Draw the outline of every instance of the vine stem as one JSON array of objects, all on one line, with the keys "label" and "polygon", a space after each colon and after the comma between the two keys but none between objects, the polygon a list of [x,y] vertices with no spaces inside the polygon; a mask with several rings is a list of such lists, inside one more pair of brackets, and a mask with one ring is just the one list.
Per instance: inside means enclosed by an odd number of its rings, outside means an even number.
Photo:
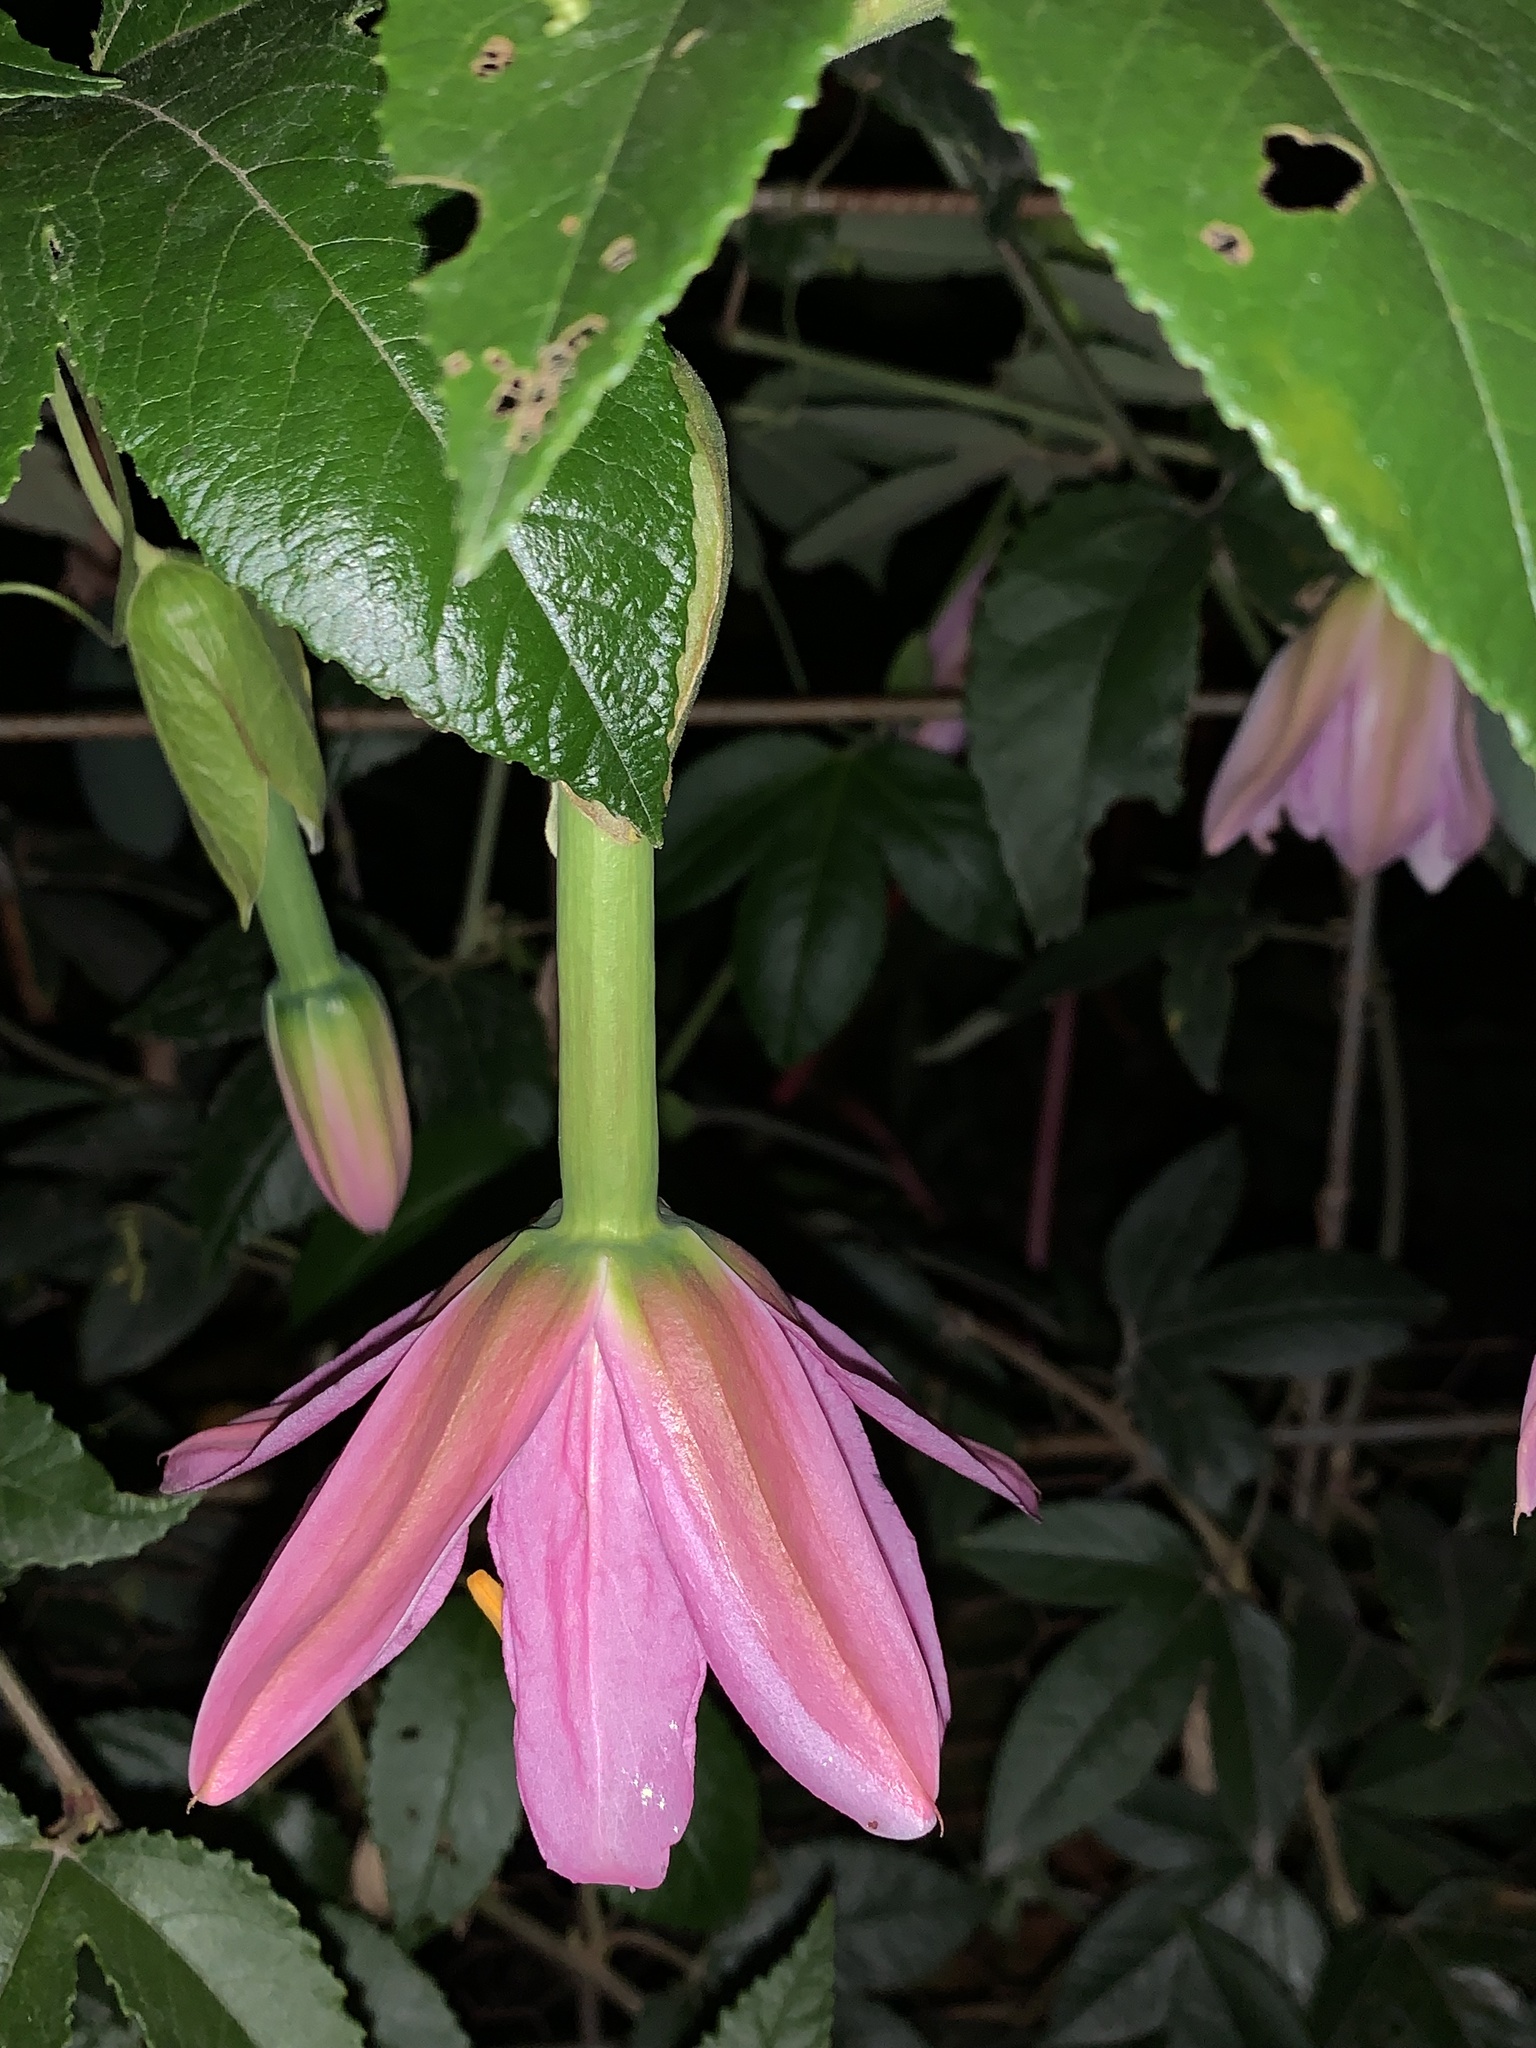
[{"label": "vine stem", "polygon": [[1323,1872],[1326,1898],[1332,1917],[1340,1927],[1352,1926],[1362,1917],[1362,1909],[1348,1874],[1332,1806],[1322,1782],[1315,1759],[1308,1759],[1304,1772],[1303,1785],[1304,1806]]},{"label": "vine stem", "polygon": [[0,1015],[0,1039],[39,1064],[46,1066],[66,1077],[122,1095],[142,1093],[144,1084],[107,1068],[64,1052]]},{"label": "vine stem", "polygon": [[566,1939],[504,1897],[495,1886],[478,1901],[475,1910],[483,1918],[578,1981],[588,1983],[631,2018],[639,2013],[645,2002],[644,1995],[598,1955],[589,1952],[586,1941]]},{"label": "vine stem", "polygon": [[49,1833],[58,1839],[71,1842],[82,1840],[95,1833],[114,1831],[120,1824],[115,1812],[65,1744],[8,1658],[0,1651],[0,1699],[41,1760],[58,1788],[63,1807],[61,1819]]},{"label": "vine stem", "polygon": [[[1355,883],[1352,899],[1331,1109],[1327,1137],[1325,1177],[1314,1204],[1318,1249],[1329,1253],[1343,1248],[1353,1187],[1353,1165],[1367,1010],[1371,992],[1378,879],[1373,873]],[[1304,1524],[1312,1520],[1321,1447],[1310,1443],[1303,1445],[1295,1469],[1291,1499],[1292,1519]],[[1321,1424],[1326,1402],[1326,1379],[1319,1377],[1299,1382],[1303,1427]]]},{"label": "vine stem", "polygon": [[[1069,1372],[1046,1359],[1035,1347],[951,1304],[941,1303],[944,1334],[979,1342],[1005,1362],[1024,1372],[1047,1390],[1091,1417],[1140,1466],[1156,1475],[1156,1462],[1150,1446],[1119,1404],[1093,1392]],[[1201,1506],[1159,1476],[1161,1489],[1201,1541],[1213,1565],[1233,1591],[1251,1595],[1252,1581],[1242,1549]]]},{"label": "vine stem", "polygon": [[115,649],[118,644],[113,635],[102,627],[98,621],[81,606],[61,593],[28,581],[0,581],[0,597],[9,596],[29,597],[49,604],[66,614],[77,624],[88,630],[105,646]]},{"label": "vine stem", "polygon": [[457,964],[470,960],[481,943],[484,930],[490,882],[510,778],[509,765],[498,759],[487,757],[462,905],[451,957]]},{"label": "vine stem", "polygon": [[1076,992],[1066,992],[1053,1000],[1042,1084],[1026,1218],[1025,1257],[1030,1270],[1045,1271],[1049,1265],[1056,1193],[1074,1050],[1078,1000]]}]

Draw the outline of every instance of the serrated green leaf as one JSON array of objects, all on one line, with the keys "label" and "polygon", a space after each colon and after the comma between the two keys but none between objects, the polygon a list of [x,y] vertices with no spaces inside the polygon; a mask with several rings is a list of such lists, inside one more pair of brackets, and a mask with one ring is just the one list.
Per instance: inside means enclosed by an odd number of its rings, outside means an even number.
[{"label": "serrated green leaf", "polygon": [[1194,1587],[1204,1573],[1199,1553],[1181,1527],[1166,1516],[1135,1501],[1070,1500],[1045,1506],[1037,1519],[1020,1514],[995,1518],[960,1541],[955,1554],[973,1569],[1016,1595],[1068,1606],[1094,1607],[1118,1605],[1147,1591],[1166,1594],[1179,1585]]},{"label": "serrated green leaf", "polygon": [[1052,2048],[1087,2048],[1140,2039],[1161,2026],[1167,2014],[1174,1980],[1189,1945],[1185,1916],[1210,1904],[1237,1873],[1238,1858],[1230,1856],[1133,1886],[1096,1918],[1069,1955],[1053,2005]]},{"label": "serrated green leaf", "polygon": [[830,1898],[820,1906],[807,1929],[784,1959],[755,1981],[724,2014],[703,2048],[830,2048],[834,1997],[834,1904]]},{"label": "serrated green leaf", "polygon": [[1141,484],[1102,484],[1062,497],[1030,521],[998,562],[979,609],[966,701],[974,766],[1015,888],[1038,940],[1062,938],[1080,923],[1087,876],[1086,840],[1112,803],[1127,797],[1149,797],[1168,810],[1177,803],[1184,720],[1195,682],[1199,602],[1209,561],[1210,532],[1176,502]]},{"label": "serrated green leaf", "polygon": [[[954,0],[953,16],[1009,122],[1029,127],[1045,178],[1062,188],[1081,232],[1108,251],[1135,298],[1158,313],[1178,354],[1198,367],[1228,420],[1251,428],[1267,461],[1357,566],[1385,584],[1395,607],[1536,745],[1536,622],[1533,616],[1531,338],[1536,331],[1536,278],[1529,260],[1527,161],[1536,136],[1536,81],[1526,13],[1484,0],[1449,0],[1430,16],[1381,0],[1339,9],[1324,0],[1185,0],[1150,17],[1137,0]],[[1356,178],[1347,206],[1272,204],[1263,191],[1275,162],[1265,140],[1303,147],[1336,137],[1327,167]],[[1436,394],[1431,414],[1382,396],[1409,390]]]},{"label": "serrated green leaf", "polygon": [[63,2048],[68,2036],[76,1973],[75,1944],[67,1920],[56,1910],[54,1877],[59,1866],[9,1795],[0,1790],[0,2039],[26,2043],[28,2048]]},{"label": "serrated green leaf", "polygon": [[447,13],[429,0],[395,0],[381,34],[387,81],[382,126],[400,178],[474,191],[480,214],[468,247],[422,280],[428,336],[443,371],[449,465],[460,484],[460,566],[478,576],[512,534],[606,389],[630,370],[649,321],[670,307],[746,205],[757,173],[772,148],[787,139],[847,16],[847,1],[633,0],[620,12],[511,0]]},{"label": "serrated green leaf", "polygon": [[698,1712],[693,1808],[684,1834],[671,1851],[666,1875],[659,1887],[646,1891],[614,1888],[611,1895],[616,1907],[646,1921],[708,1934],[734,1918],[746,1908],[759,1846],[759,1792],[752,1765],[722,1712],[707,1694],[701,1698]]},{"label": "serrated green leaf", "polygon": [[215,1093],[199,1133],[187,1188],[187,1200],[201,1237],[203,1264],[218,1267],[236,1245],[261,1235],[293,1231],[319,1213],[325,1203],[300,1154],[267,1051],[261,1047],[238,1062]]},{"label": "serrated green leaf", "polygon": [[983,1916],[984,1900],[977,1887],[913,1846],[834,1837],[781,1851],[776,1859],[784,1892],[797,1897],[809,1897],[823,1873],[831,1875],[836,1911],[835,1963],[839,1997],[894,1991],[916,1983],[938,1970],[970,1936]]},{"label": "serrated green leaf", "polygon": [[98,1385],[136,1373],[166,1355],[217,1308],[233,1284],[234,1270],[221,1253],[213,1257],[200,1234],[163,1209],[144,1203],[130,1203],[112,1212],[115,1242],[82,1313],[76,1335],[82,1379]]},{"label": "serrated green leaf", "polygon": [[1224,1596],[1220,1603],[1220,1625],[1213,1632],[1214,1652],[1209,1683],[1209,1707],[1219,1800],[1231,1828],[1247,1844],[1259,1870],[1272,1869],[1302,1787],[1295,1749],[1293,1662],[1290,1641],[1276,1620],[1248,1601]]},{"label": "serrated green leaf", "polygon": [[1432,1725],[1444,1724],[1466,1702],[1498,1647],[1523,1593],[1515,1537],[1503,1530],[1450,1530],[1424,1505],[1400,1496],[1383,1502],[1378,1514],[1377,1567],[1385,1597],[1411,1652],[1419,1674]]},{"label": "serrated green leaf", "polygon": [[84,72],[73,66],[58,62],[47,51],[24,39],[9,15],[0,15],[0,100],[97,94],[117,90],[119,81]]},{"label": "serrated green leaf", "polygon": [[323,1963],[315,1939],[300,1924],[296,1910],[247,1865],[192,1840],[137,1833],[96,1838],[61,1865],[53,1888],[79,1937],[87,1940],[126,2012],[139,2021],[150,2044],[193,2042],[205,2048],[361,2048],[362,2034],[343,2009],[344,1989]]},{"label": "serrated green leaf", "polygon": [[791,787],[829,759],[827,744],[807,734],[767,733],[748,736],[714,749],[691,763],[678,779],[667,813],[666,835],[656,863],[657,915],[667,919],[712,901],[741,879],[758,859],[780,820],[783,802]]},{"label": "serrated green leaf", "polygon": [[23,1121],[34,1116],[100,1101],[102,1090],[87,1084],[5,1073],[0,1075],[0,1125]]},{"label": "serrated green leaf", "polygon": [[1370,1362],[1402,1347],[1413,1325],[1431,1320],[1441,1307],[1440,1299],[1407,1272],[1367,1253],[1296,1251],[1261,1254],[1227,1264],[1195,1281],[1184,1301],[1169,1305],[1144,1334],[1148,1347],[1174,1358],[1184,1369],[1217,1370],[1243,1376],[1318,1376]]},{"label": "serrated green leaf", "polygon": [[863,768],[868,798],[884,859],[895,880],[916,909],[938,931],[999,954],[1017,953],[1019,940],[1016,906],[976,781],[961,765],[915,745],[893,740],[867,752]]},{"label": "serrated green leaf", "polygon": [[860,756],[852,751],[834,756],[820,772],[795,787],[744,891],[737,921],[733,953],[736,983],[744,1008],[770,1058],[785,1068],[823,1046],[849,1019],[878,967],[885,934],[885,878],[868,808]]},{"label": "serrated green leaf", "polygon": [[512,1749],[513,1713],[498,1637],[466,1596],[456,1593],[387,1672],[370,1741],[368,1796],[370,1828],[383,1853],[395,1925],[401,1940],[411,1947],[469,1909],[486,1888],[518,1833],[522,1819]]},{"label": "serrated green leaf", "polygon": [[369,2019],[372,2048],[469,2048],[469,2040],[434,1980],[402,1950],[390,1936],[363,1915],[340,1906],[322,1908],[322,1920],[339,1945],[342,1971],[358,1990]]},{"label": "serrated green leaf", "polygon": [[1105,1282],[1108,1295],[1128,1325],[1139,1331],[1184,1298],[1196,1276],[1207,1265],[1232,1227],[1243,1191],[1244,1163],[1238,1134],[1230,1129],[1196,1146],[1164,1168],[1128,1206],[1116,1224],[1105,1255]]},{"label": "serrated green leaf", "polygon": [[1190,1945],[1172,1989],[1167,2034],[1168,2048],[1312,2048],[1311,2038],[1295,1999],[1277,1974],[1242,1942],[1191,1914],[1185,1923]]},{"label": "serrated green leaf", "polygon": [[212,1048],[260,1037],[262,996],[274,973],[270,952],[261,934],[232,923],[218,927],[194,947],[116,1027],[125,1036],[151,1035],[168,1039],[177,1045]]},{"label": "serrated green leaf", "polygon": [[11,1390],[0,1381],[0,1583],[31,1565],[59,1568],[133,1555],[183,1520],[196,1503],[196,1495],[174,1499],[119,1493],[104,1469],[84,1451],[77,1437],[54,1420],[49,1410],[29,1395]]},{"label": "serrated green leaf", "polygon": [[[517,564],[503,553],[471,592],[454,589],[451,487],[443,468],[440,411],[410,289],[420,246],[406,194],[391,187],[372,124],[378,82],[365,41],[339,0],[234,0],[227,7],[121,15],[110,49],[128,49],[121,92],[99,99],[16,104],[0,113],[0,271],[5,285],[0,370],[9,405],[0,429],[17,450],[30,440],[66,315],[72,361],[116,438],[212,566],[377,693],[401,697],[430,722],[599,800],[657,838],[676,722],[708,634],[694,599],[724,576],[723,535],[716,530],[708,578],[694,574],[706,524],[694,492],[709,464],[698,435],[698,398],[655,333],[641,339],[632,375],[604,403],[517,535]],[[103,186],[94,167],[110,156],[114,175]]]},{"label": "serrated green leaf", "polygon": [[1010,1724],[996,1759],[986,1815],[985,1860],[990,1871],[1001,1871],[1097,1818],[1142,1782],[1180,1724],[1204,1667],[1214,1606],[1207,1595],[1147,1598],[1095,1622],[1078,1634],[1031,1685]]}]

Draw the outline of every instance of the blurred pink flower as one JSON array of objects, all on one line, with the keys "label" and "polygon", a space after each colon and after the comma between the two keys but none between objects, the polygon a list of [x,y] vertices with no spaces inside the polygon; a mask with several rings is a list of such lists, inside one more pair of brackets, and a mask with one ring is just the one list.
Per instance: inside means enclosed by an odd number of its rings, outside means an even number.
[{"label": "blurred pink flower", "polygon": [[882,1367],[726,1241],[673,1222],[639,1243],[577,1244],[537,1228],[481,1256],[436,1297],[413,1306],[263,1410],[196,1434],[168,1456],[166,1490],[202,1487],[253,1470],[379,1388],[373,1403],[276,1556],[224,1648],[198,1716],[189,1769],[194,1796],[212,1804],[236,1797],[419,1632],[462,1573],[470,1525],[489,1501],[489,1543],[504,1585],[503,1639],[522,1799],[546,1862],[571,1880],[656,1886],[691,1813],[695,1710],[708,1664],[770,1753],[813,1792],[875,1833],[911,1839],[935,1825],[940,1742],[950,1709],[944,1669],[915,1543],[882,1481],[855,1409],[957,1471],[1033,1512],[1036,1490],[1012,1459],[929,1423]]},{"label": "blurred pink flower", "polygon": [[1515,1521],[1517,1527],[1521,1517],[1536,1512],[1536,1363],[1532,1364],[1524,1401],[1517,1449]]},{"label": "blurred pink flower", "polygon": [[1314,625],[1279,651],[1271,661],[1222,762],[1207,802],[1203,831],[1208,852],[1220,854],[1245,834],[1266,852],[1284,815],[1304,838],[1325,840],[1357,879],[1405,858],[1425,890],[1437,891],[1487,842],[1495,813],[1477,745],[1473,702],[1447,656],[1435,653],[1392,612],[1377,585],[1357,581],[1344,588]]},{"label": "blurred pink flower", "polygon": [[[958,694],[964,689],[969,667],[975,611],[995,557],[990,551],[966,574],[931,625],[927,637],[933,691]],[[967,742],[967,726],[964,717],[925,719],[914,736],[916,743],[936,752],[953,756],[962,752]]]},{"label": "blurred pink flower", "polygon": [[311,1175],[328,1203],[359,1230],[370,1234],[385,1231],[397,1211],[411,1168],[411,1129],[398,1049],[387,1008],[373,978],[353,963],[343,960],[337,977],[320,988],[293,991],[276,981],[266,993],[264,1017],[267,1044],[294,1134]]}]

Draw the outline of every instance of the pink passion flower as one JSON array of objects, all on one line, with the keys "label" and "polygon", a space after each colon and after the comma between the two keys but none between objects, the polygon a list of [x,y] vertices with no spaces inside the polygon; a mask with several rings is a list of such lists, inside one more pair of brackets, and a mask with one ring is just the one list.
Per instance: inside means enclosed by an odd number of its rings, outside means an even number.
[{"label": "pink passion flower", "polygon": [[420,1631],[462,1574],[470,1526],[489,1501],[489,1544],[504,1586],[502,1633],[521,1795],[547,1865],[570,1880],[655,1887],[692,1809],[695,1713],[708,1665],[770,1754],[815,1794],[874,1833],[905,1840],[932,1829],[949,1694],[915,1542],[881,1479],[856,1409],[946,1465],[1033,1513],[1036,1489],[1010,1457],[935,1427],[876,1361],[806,1306],[791,1302],[748,1255],[716,1236],[670,1220],[639,1242],[582,1243],[536,1228],[481,1256],[439,1294],[406,1310],[266,1408],[192,1436],[168,1456],[165,1490],[198,1489],[255,1469],[378,1389],[370,1408],[277,1554],[221,1654],[197,1720],[189,1771],[195,1798],[216,1805],[240,1794]]},{"label": "pink passion flower", "polygon": [[1517,1528],[1521,1517],[1536,1513],[1536,1363],[1533,1363],[1524,1400],[1518,1441],[1516,1465],[1516,1500],[1514,1521]]},{"label": "pink passion flower", "polygon": [[1325,840],[1356,879],[1405,859],[1426,891],[1436,892],[1486,843],[1493,825],[1493,803],[1477,747],[1474,703],[1447,656],[1435,653],[1391,609],[1375,584],[1355,581],[1342,591],[1312,627],[1280,650],[1268,666],[1212,785],[1204,814],[1206,850],[1220,854],[1245,835],[1266,852],[1284,815],[1304,838]]}]

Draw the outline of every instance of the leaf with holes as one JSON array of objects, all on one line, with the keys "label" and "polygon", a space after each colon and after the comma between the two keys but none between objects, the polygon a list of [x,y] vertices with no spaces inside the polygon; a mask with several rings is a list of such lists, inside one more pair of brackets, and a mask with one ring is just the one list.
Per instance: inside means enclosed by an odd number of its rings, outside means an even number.
[{"label": "leaf with holes", "polygon": [[1400,613],[1454,658],[1469,682],[1509,716],[1527,753],[1536,748],[1536,551],[1530,538],[1536,490],[1536,270],[1529,216],[1529,161],[1536,144],[1536,65],[1527,10],[1488,0],[1444,0],[1430,11],[1389,0],[1181,0],[1150,13],[1140,0],[953,0],[955,23],[1010,122],[1027,128],[1082,232],[1108,252],[1133,296],[1160,316],[1176,351],[1199,369],[1226,418],[1253,431],[1266,460],[1360,570],[1381,580]]},{"label": "leaf with holes", "polygon": [[338,0],[233,0],[219,8],[119,7],[99,35],[100,62],[121,74],[122,90],[101,96],[0,105],[0,490],[34,431],[56,344],[65,342],[108,427],[210,562],[357,679],[484,749],[569,783],[658,838],[674,728],[695,680],[725,559],[709,453],[713,414],[654,330],[633,335],[631,376],[605,400],[517,536],[470,592],[453,587],[452,488],[443,466],[441,412],[410,289],[420,250],[407,194],[392,187],[372,123],[379,83],[366,39]]},{"label": "leaf with holes", "polygon": [[446,10],[434,0],[393,0],[383,25],[384,134],[401,180],[465,189],[477,196],[480,218],[467,247],[422,280],[428,335],[442,370],[449,466],[459,483],[460,569],[477,577],[497,556],[608,388],[627,374],[652,318],[668,309],[748,204],[753,183],[771,148],[787,140],[846,21],[849,0],[634,0],[593,11],[588,0],[498,0]]},{"label": "leaf with holes", "polygon": [[389,1668],[371,1736],[368,1793],[370,1827],[384,1855],[391,1904],[399,1937],[412,1946],[471,1907],[493,1877],[522,1824],[512,1752],[513,1713],[497,1635],[465,1595],[454,1594],[417,1639]]},{"label": "leaf with holes", "polygon": [[1064,937],[1080,923],[1087,877],[1086,840],[1114,801],[1147,796],[1169,810],[1177,803],[1185,716],[1195,681],[1200,597],[1209,561],[1210,531],[1175,501],[1141,484],[1101,484],[1064,497],[1029,522],[998,563],[980,608],[966,698],[972,761],[1015,888],[1038,940]]},{"label": "leaf with holes", "polygon": [[0,1381],[0,1585],[30,1566],[63,1567],[134,1555],[186,1518],[196,1500],[192,1495],[174,1499],[119,1492],[103,1467],[86,1453],[75,1435],[56,1421],[48,1409],[29,1395],[9,1389]]}]

